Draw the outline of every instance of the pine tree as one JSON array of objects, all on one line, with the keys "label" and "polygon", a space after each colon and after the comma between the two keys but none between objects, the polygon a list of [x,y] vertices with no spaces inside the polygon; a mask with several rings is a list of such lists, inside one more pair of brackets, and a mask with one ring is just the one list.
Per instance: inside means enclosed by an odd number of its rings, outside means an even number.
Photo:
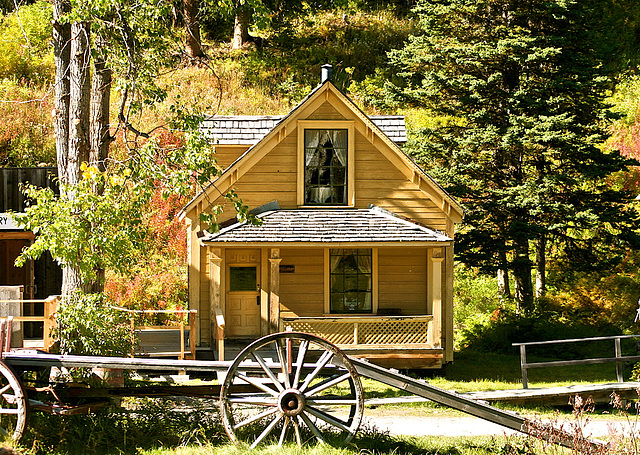
[{"label": "pine tree", "polygon": [[[457,239],[459,257],[466,262],[493,271],[506,268],[514,275],[516,299],[524,311],[533,310],[532,259],[533,245],[544,246],[550,242],[574,256],[581,265],[592,265],[605,258],[592,249],[603,242],[636,241],[638,215],[626,204],[629,195],[610,187],[608,177],[633,163],[604,148],[609,117],[606,100],[634,42],[629,39],[636,35],[640,8],[632,2],[584,0],[422,0],[417,7],[420,34],[411,38],[404,48],[389,55],[404,82],[400,89],[406,98],[430,108],[441,121],[437,127],[423,131],[423,140],[414,151],[418,160],[442,181],[451,193],[461,198],[466,208],[466,226]],[[538,266],[544,271],[544,257],[538,257]]]}]

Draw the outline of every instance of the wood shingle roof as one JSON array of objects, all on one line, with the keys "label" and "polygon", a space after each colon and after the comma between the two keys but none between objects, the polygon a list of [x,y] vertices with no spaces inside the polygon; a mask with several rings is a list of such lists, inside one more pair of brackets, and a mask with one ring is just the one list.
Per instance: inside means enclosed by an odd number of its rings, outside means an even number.
[{"label": "wood shingle roof", "polygon": [[[212,138],[215,144],[252,145],[258,142],[286,116],[251,116],[245,115],[227,116],[217,115],[204,120],[200,128],[206,135]],[[380,115],[369,117],[375,125],[393,141],[398,144],[402,144],[407,141],[404,115]]]},{"label": "wood shingle roof", "polygon": [[344,208],[310,208],[286,210],[273,210],[258,215],[263,225],[257,226],[246,223],[237,223],[222,229],[216,233],[206,235],[199,240],[204,243],[232,242],[243,243],[293,243],[297,242],[326,243],[365,243],[432,242],[450,242],[452,239],[437,231],[404,219],[376,206],[372,206],[366,209]]}]

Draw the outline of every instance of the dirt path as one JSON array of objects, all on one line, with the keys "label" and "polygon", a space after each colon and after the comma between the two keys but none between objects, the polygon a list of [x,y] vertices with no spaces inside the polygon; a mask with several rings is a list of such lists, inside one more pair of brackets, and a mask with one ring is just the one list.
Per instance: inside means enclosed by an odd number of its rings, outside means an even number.
[{"label": "dirt path", "polygon": [[[521,434],[516,431],[501,426],[475,417],[424,417],[413,415],[401,415],[395,412],[385,417],[383,411],[372,413],[367,410],[364,415],[364,425],[375,428],[393,435],[428,436],[436,435],[445,436],[472,436]],[[629,426],[625,420],[612,420],[594,419],[587,422],[583,429],[584,436],[598,438],[621,432],[639,431],[640,427]],[[576,423],[571,420],[559,422],[565,431],[573,432]]]}]

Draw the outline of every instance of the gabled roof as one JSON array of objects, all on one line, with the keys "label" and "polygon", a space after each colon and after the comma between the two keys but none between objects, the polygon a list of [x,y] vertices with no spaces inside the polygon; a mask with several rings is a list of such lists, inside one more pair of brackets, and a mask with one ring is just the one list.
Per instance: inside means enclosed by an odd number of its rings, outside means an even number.
[{"label": "gabled roof", "polygon": [[222,229],[216,233],[207,235],[199,240],[204,244],[215,243],[294,243],[298,242],[311,243],[381,243],[388,244],[402,242],[450,242],[452,239],[439,232],[416,223],[401,218],[379,207],[372,206],[366,209],[346,208],[332,208],[277,210],[265,212],[257,216],[262,220],[262,225],[257,226],[246,223],[237,223]]},{"label": "gabled roof", "polygon": [[343,93],[328,79],[318,86],[287,115],[281,120],[260,140],[241,155],[238,159],[225,169],[219,178],[212,182],[183,208],[181,216],[188,216],[199,204],[207,199],[209,194],[215,192],[219,194],[226,192],[245,173],[287,136],[288,132],[296,128],[296,120],[305,119],[326,101],[332,99],[358,118],[361,122],[355,122],[355,127],[367,140],[377,145],[379,150],[410,180],[426,193],[441,210],[455,222],[462,221],[463,211],[460,205],[448,195],[446,191],[409,157],[363,112]]},{"label": "gabled roof", "polygon": [[[212,139],[214,144],[245,145],[252,145],[258,142],[286,116],[254,116],[244,115],[230,116],[214,115],[204,120],[199,128],[204,134]],[[404,116],[394,115],[378,115],[369,117],[373,123],[395,143],[402,144],[407,142]]]}]

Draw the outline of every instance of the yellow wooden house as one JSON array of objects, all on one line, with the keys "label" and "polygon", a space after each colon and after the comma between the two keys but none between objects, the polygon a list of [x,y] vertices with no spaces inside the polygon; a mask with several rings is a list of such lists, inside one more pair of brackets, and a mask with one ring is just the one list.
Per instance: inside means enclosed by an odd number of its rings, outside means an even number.
[{"label": "yellow wooden house", "polygon": [[[400,368],[437,368],[453,359],[453,261],[455,224],[462,220],[462,209],[434,180],[401,151],[400,145],[406,141],[403,116],[367,116],[331,82],[331,67],[323,66],[322,83],[286,116],[213,116],[202,125],[216,143],[216,158],[225,171],[182,210],[188,228],[190,308],[198,310],[197,340],[202,347],[215,345],[220,334],[215,322],[224,319],[226,339],[252,339],[289,328],[322,336],[352,355],[368,358],[378,364]],[[236,222],[234,210],[221,195],[233,189],[263,222],[259,226]],[[199,214],[216,204],[224,206],[221,231],[210,234],[199,221]]]}]

